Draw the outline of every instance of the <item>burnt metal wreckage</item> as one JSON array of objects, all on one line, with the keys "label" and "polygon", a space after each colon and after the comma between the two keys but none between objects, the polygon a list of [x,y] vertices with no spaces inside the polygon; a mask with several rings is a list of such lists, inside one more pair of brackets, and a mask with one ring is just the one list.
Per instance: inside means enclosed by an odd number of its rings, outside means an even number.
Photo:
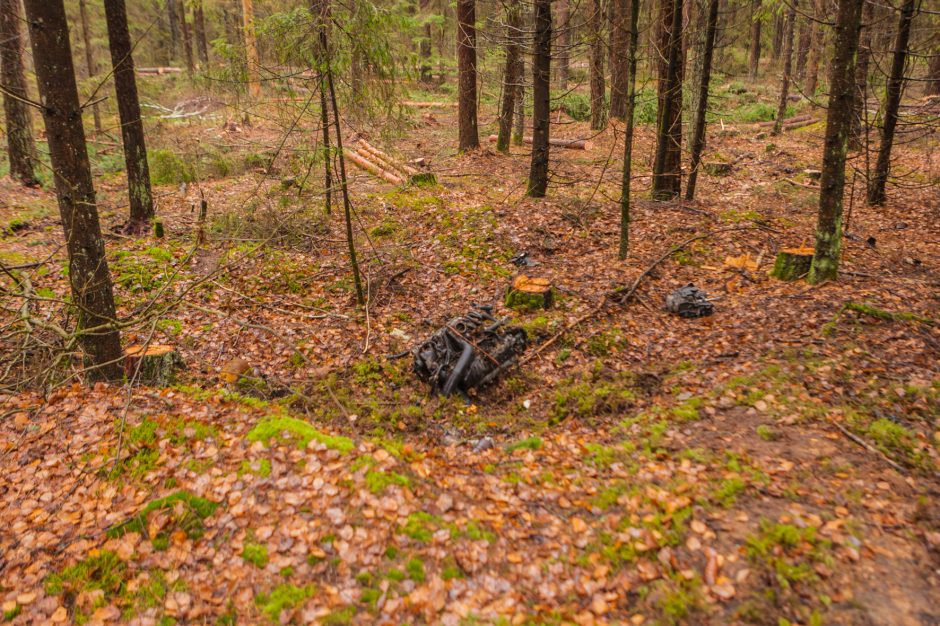
[{"label": "burnt metal wreckage", "polygon": [[413,357],[413,370],[418,378],[430,384],[432,391],[441,395],[448,396],[456,392],[465,395],[469,390],[485,386],[514,364],[527,347],[526,333],[522,328],[505,325],[507,318],[498,319],[492,315],[493,308],[489,305],[475,305],[466,315],[452,319],[423,342],[409,352]]}]

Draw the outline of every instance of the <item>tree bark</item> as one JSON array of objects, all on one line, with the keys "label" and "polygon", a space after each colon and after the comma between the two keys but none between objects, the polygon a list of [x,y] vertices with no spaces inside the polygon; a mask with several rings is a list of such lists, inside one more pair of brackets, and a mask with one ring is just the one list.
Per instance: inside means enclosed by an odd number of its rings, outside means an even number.
[{"label": "tree bark", "polygon": [[695,115],[695,129],[693,135],[691,150],[690,173],[686,189],[685,200],[693,200],[701,158],[706,142],[706,115],[713,54],[717,29],[718,13],[718,0],[710,0],[706,26],[704,54],[699,84],[698,109]]},{"label": "tree bark", "polygon": [[196,45],[201,63],[208,66],[209,56],[208,47],[203,6],[203,0],[194,0],[193,7],[193,20]]},{"label": "tree bark", "polygon": [[886,87],[884,122],[881,135],[881,141],[874,174],[868,185],[867,196],[870,205],[882,205],[886,199],[886,185],[890,170],[890,163],[895,131],[897,125],[900,102],[904,85],[904,71],[908,53],[911,25],[915,12],[915,0],[904,0],[901,10],[890,75]]},{"label": "tree bark", "polygon": [[867,137],[867,121],[868,76],[871,56],[873,16],[873,2],[865,2],[863,7],[861,32],[855,72],[855,82],[856,86],[849,137],[849,149],[858,150],[863,146],[863,137]]},{"label": "tree bark", "polygon": [[761,13],[762,5],[761,0],[753,0],[753,12],[751,20],[750,48],[749,57],[749,79],[753,81],[757,78],[761,53],[761,39],[762,17]]},{"label": "tree bark", "polygon": [[626,53],[628,45],[628,33],[627,20],[629,19],[630,3],[637,0],[610,0],[611,4],[610,45],[610,70],[611,74],[610,115],[618,119],[623,119],[626,111],[626,81],[627,77],[626,64]]},{"label": "tree bark", "polygon": [[667,200],[677,197],[681,191],[682,92],[681,60],[682,22],[682,0],[662,0],[662,35],[660,43],[664,61],[660,66],[658,123],[657,134],[657,145],[653,168],[652,198],[656,200]]},{"label": "tree bark", "polygon": [[521,53],[518,58],[517,83],[517,91],[515,99],[515,106],[514,125],[512,139],[514,145],[523,145],[524,141],[525,123],[525,58]]},{"label": "tree bark", "polygon": [[185,61],[188,74],[191,77],[194,71],[194,59],[192,39],[187,18],[187,4],[185,0],[179,3],[180,13],[179,18],[180,24],[180,28],[182,35]]},{"label": "tree bark", "polygon": [[139,234],[149,230],[150,223],[154,216],[154,209],[143,125],[141,117],[132,52],[132,44],[128,27],[125,0],[104,0],[105,10],[115,86],[128,182],[130,217],[126,227],[127,232]]},{"label": "tree bark", "polygon": [[558,0],[557,31],[557,40],[558,44],[557,59],[557,68],[556,68],[558,88],[563,91],[568,90],[569,73],[571,32],[570,27],[571,14],[568,0]]},{"label": "tree bark", "polygon": [[785,30],[783,37],[783,64],[780,93],[775,123],[772,132],[773,135],[778,135],[781,131],[784,118],[786,114],[788,99],[789,84],[791,79],[793,49],[793,39],[797,9],[797,0],[792,0],[786,21]]},{"label": "tree bark", "polygon": [[504,72],[503,97],[499,122],[499,128],[497,142],[497,150],[508,154],[511,136],[513,116],[515,109],[515,102],[517,91],[517,85],[522,78],[518,73],[520,69],[522,13],[521,3],[513,0],[506,4],[507,31],[506,36],[506,55]]},{"label": "tree bark", "polygon": [[794,76],[797,82],[802,82],[805,78],[806,63],[808,58],[812,37],[812,22],[807,18],[800,16],[800,22],[798,40],[798,45],[796,59],[796,68]]},{"label": "tree bark", "polygon": [[530,197],[544,197],[547,189],[549,164],[551,47],[552,29],[551,0],[535,0],[535,25],[533,71],[533,143],[527,193]]},{"label": "tree bark", "polygon": [[178,8],[177,3],[183,0],[166,0],[166,8],[168,17],[170,33],[170,43],[169,58],[171,61],[175,58],[180,38],[178,19]]},{"label": "tree bark", "polygon": [[[88,16],[87,11],[86,0],[79,0],[79,7],[84,53],[86,64],[86,70],[89,78],[94,77],[97,73],[97,69],[91,45],[91,41]],[[100,134],[102,131],[101,119],[98,104],[94,103],[92,106],[94,125],[96,134]]]},{"label": "tree bark", "polygon": [[23,57],[23,41],[20,28],[22,17],[19,0],[0,0],[0,82],[5,90],[3,95],[7,140],[7,148],[11,178],[27,186],[33,186],[39,184],[35,174],[36,156],[27,86]]},{"label": "tree bark", "polygon": [[779,61],[781,53],[785,27],[785,18],[783,13],[778,13],[774,19],[774,30],[771,54],[773,63],[777,63]]},{"label": "tree bark", "polygon": [[830,74],[829,98],[824,150],[820,181],[819,204],[814,257],[808,278],[809,283],[817,283],[837,278],[842,232],[842,218],[847,140],[851,120],[855,86],[854,73],[859,37],[862,4],[866,0],[839,0],[835,29],[835,42]]},{"label": "tree bark", "polygon": [[420,71],[420,81],[427,83],[432,82],[433,77],[431,71],[432,69],[430,63],[432,48],[432,36],[431,23],[428,19],[428,11],[430,7],[430,0],[419,0],[419,7],[420,16],[424,20],[423,29],[423,34],[419,46],[419,52],[421,60]]},{"label": "tree bark", "polygon": [[457,46],[459,91],[458,98],[458,147],[460,151],[479,149],[477,113],[476,40],[475,17],[475,0],[457,0]]},{"label": "tree bark", "polygon": [[629,43],[627,53],[627,67],[628,75],[626,103],[627,107],[624,118],[625,128],[622,185],[620,203],[621,214],[618,259],[626,260],[629,250],[629,242],[631,215],[631,200],[632,152],[634,132],[634,118],[636,99],[636,79],[637,63],[639,4],[638,0],[632,0],[629,21]]},{"label": "tree bark", "polygon": [[928,64],[928,77],[925,86],[925,95],[929,96],[934,95],[940,95],[940,42],[934,48]]},{"label": "tree bark", "polygon": [[91,377],[119,379],[123,372],[119,331],[113,326],[116,316],[111,280],[99,223],[68,33],[68,24],[63,0],[26,0],[25,4],[37,82],[40,94],[59,206],[69,260],[69,278],[73,303],[77,309],[77,329]]},{"label": "tree bark", "polygon": [[253,4],[253,0],[241,0],[242,5],[243,27],[243,33],[246,55],[246,63],[248,86],[248,93],[251,98],[257,98],[261,96],[260,73],[260,62],[258,54],[254,21]]},{"label": "tree bark", "polygon": [[602,26],[603,18],[603,12],[600,0],[591,0],[590,10],[590,79],[591,101],[591,130],[603,130],[607,125],[606,92],[604,69],[604,43]]},{"label": "tree bark", "polygon": [[805,72],[803,93],[811,99],[815,94],[818,80],[819,62],[822,51],[824,47],[825,37],[823,26],[819,21],[825,20],[825,7],[824,0],[815,0],[814,5],[814,17],[816,21],[813,22],[811,39]]}]

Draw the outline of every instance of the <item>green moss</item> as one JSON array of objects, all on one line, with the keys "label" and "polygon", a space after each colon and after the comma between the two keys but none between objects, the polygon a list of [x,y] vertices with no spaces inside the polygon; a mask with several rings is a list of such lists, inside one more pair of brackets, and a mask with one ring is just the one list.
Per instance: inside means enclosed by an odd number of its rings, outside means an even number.
[{"label": "green moss", "polygon": [[180,491],[165,497],[152,501],[139,513],[128,520],[111,528],[106,532],[109,538],[119,537],[129,532],[137,532],[146,536],[148,515],[155,511],[169,511],[173,520],[163,528],[158,535],[150,538],[153,544],[158,550],[168,547],[170,534],[177,529],[183,530],[190,539],[195,540],[201,538],[205,530],[203,521],[214,513],[219,504],[184,491]]},{"label": "green moss", "polygon": [[531,451],[539,450],[543,444],[542,439],[536,436],[532,436],[509,444],[505,448],[507,453],[512,453],[517,450],[533,450]]},{"label": "green moss", "polygon": [[563,380],[555,394],[555,399],[552,414],[553,421],[558,422],[570,417],[585,418],[606,414],[616,414],[632,406],[636,398],[635,392],[630,388],[634,383],[633,377],[628,373],[617,373],[611,378],[605,379],[595,374],[589,374],[580,380],[570,379]]},{"label": "green moss", "polygon": [[241,557],[246,561],[253,564],[260,569],[264,569],[267,565],[269,561],[268,551],[265,545],[251,541],[246,541],[243,547]]},{"label": "green moss", "polygon": [[746,489],[746,483],[740,478],[734,477],[723,480],[713,494],[713,499],[719,503],[722,507],[729,508],[736,502],[738,496]]},{"label": "green moss", "polygon": [[160,185],[171,184],[178,185],[184,182],[188,183],[195,181],[195,168],[181,157],[167,149],[148,150],[148,162],[151,181],[152,185]]},{"label": "green moss", "polygon": [[416,557],[409,560],[406,564],[406,571],[410,579],[417,583],[425,582],[426,574],[424,565],[422,561]]},{"label": "green moss", "polygon": [[252,462],[245,460],[242,461],[240,468],[237,474],[240,477],[246,474],[252,474],[261,478],[266,478],[270,476],[272,469],[271,462],[267,459],[262,458]]},{"label": "green moss", "polygon": [[421,511],[417,511],[409,515],[404,525],[399,526],[399,532],[417,541],[424,543],[429,543],[432,539],[434,533],[439,526],[439,520],[434,516],[428,513]]},{"label": "green moss", "polygon": [[347,606],[340,609],[335,610],[322,618],[319,622],[322,626],[341,626],[352,623],[356,613],[355,607],[351,606]]},{"label": "green moss", "polygon": [[123,590],[127,577],[127,565],[113,551],[102,551],[47,577],[45,581],[45,589],[47,594],[56,595],[65,592],[75,595],[84,592],[99,590],[104,592],[106,598],[120,594]]},{"label": "green moss", "polygon": [[680,404],[674,406],[671,410],[672,416],[677,420],[682,422],[697,421],[700,417],[699,411],[703,403],[702,398],[694,397],[686,400]]},{"label": "green moss", "polygon": [[756,427],[756,432],[761,439],[768,442],[777,440],[780,436],[769,426],[763,424]]},{"label": "green moss", "polygon": [[370,491],[377,494],[382,492],[388,487],[392,485],[397,485],[403,487],[409,487],[411,483],[407,477],[395,472],[373,471],[368,471],[365,477],[366,483]]},{"label": "green moss", "polygon": [[291,584],[282,584],[273,589],[270,593],[258,595],[254,601],[261,611],[270,621],[278,623],[282,611],[295,608],[313,595],[315,589],[312,584],[301,588]]},{"label": "green moss", "polygon": [[286,442],[293,442],[300,448],[304,448],[312,441],[317,441],[328,448],[347,454],[355,448],[353,441],[347,437],[328,435],[317,430],[309,423],[298,419],[285,416],[269,416],[261,420],[247,435],[248,441],[260,441],[268,445],[275,439]]}]

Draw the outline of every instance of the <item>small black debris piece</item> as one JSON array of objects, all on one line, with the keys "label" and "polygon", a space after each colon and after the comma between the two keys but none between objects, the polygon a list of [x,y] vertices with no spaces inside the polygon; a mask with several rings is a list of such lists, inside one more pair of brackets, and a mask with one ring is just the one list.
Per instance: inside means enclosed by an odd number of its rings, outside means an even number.
[{"label": "small black debris piece", "polygon": [[668,311],[684,318],[697,318],[712,315],[714,311],[714,306],[708,299],[705,292],[691,284],[678,288],[667,296],[665,306]]},{"label": "small black debris piece", "polygon": [[475,306],[468,314],[451,320],[412,351],[414,359],[413,370],[418,378],[430,384],[433,392],[446,396],[456,392],[465,393],[471,389],[485,386],[516,362],[527,346],[526,333],[522,328],[504,326],[506,319],[497,319],[492,314],[492,306]]},{"label": "small black debris piece", "polygon": [[538,262],[531,259],[529,255],[528,251],[524,251],[514,256],[510,260],[510,262],[515,265],[521,267],[534,266],[538,265]]}]

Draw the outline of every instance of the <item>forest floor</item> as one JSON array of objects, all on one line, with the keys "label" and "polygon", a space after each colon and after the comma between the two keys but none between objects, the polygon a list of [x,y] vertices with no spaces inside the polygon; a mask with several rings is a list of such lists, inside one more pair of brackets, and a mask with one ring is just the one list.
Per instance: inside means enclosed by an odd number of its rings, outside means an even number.
[{"label": "forest floor", "polygon": [[[310,128],[299,124],[287,138],[275,121],[221,125],[226,116],[152,121],[151,157],[165,239],[120,236],[125,190],[115,148],[99,143],[93,156],[103,225],[121,315],[149,320],[124,332],[124,344],[152,342],[176,346],[188,367],[173,387],[82,385],[67,376],[46,393],[7,390],[0,397],[0,592],[4,619],[16,623],[406,623],[847,624],[897,626],[940,624],[940,158],[928,140],[900,146],[897,167],[912,172],[881,209],[864,206],[860,181],[851,195],[840,280],[820,286],[781,282],[767,276],[778,248],[812,243],[818,188],[808,168],[819,168],[823,123],[767,138],[755,124],[723,121],[711,125],[708,160],[732,164],[729,176],[701,176],[695,202],[651,203],[647,198],[653,127],[638,127],[630,255],[616,261],[622,136],[615,126],[596,137],[590,151],[553,149],[549,197],[525,198],[528,152],[454,154],[455,108],[415,111],[413,127],[392,140],[375,133],[369,141],[404,159],[429,157],[439,185],[399,188],[352,168],[351,190],[370,305],[356,308],[340,210],[323,216]],[[492,303],[530,335],[529,359],[468,401],[433,397],[411,373],[409,359],[388,361],[473,304]],[[60,301],[68,294],[54,192],[21,189],[2,178],[0,259],[30,278],[36,316],[63,323]],[[520,271],[552,280],[559,297],[547,312],[516,312],[502,308],[503,292],[518,271],[509,258],[526,250],[537,265]],[[686,321],[662,310],[666,293],[692,282],[714,298],[715,315]],[[263,383],[229,385],[219,375],[233,358],[246,359]],[[39,351],[11,364],[5,383],[41,370]],[[553,135],[588,137],[587,125],[559,113]],[[625,304],[606,295],[633,282],[664,255]],[[198,243],[197,204],[207,199],[206,242]]]}]

